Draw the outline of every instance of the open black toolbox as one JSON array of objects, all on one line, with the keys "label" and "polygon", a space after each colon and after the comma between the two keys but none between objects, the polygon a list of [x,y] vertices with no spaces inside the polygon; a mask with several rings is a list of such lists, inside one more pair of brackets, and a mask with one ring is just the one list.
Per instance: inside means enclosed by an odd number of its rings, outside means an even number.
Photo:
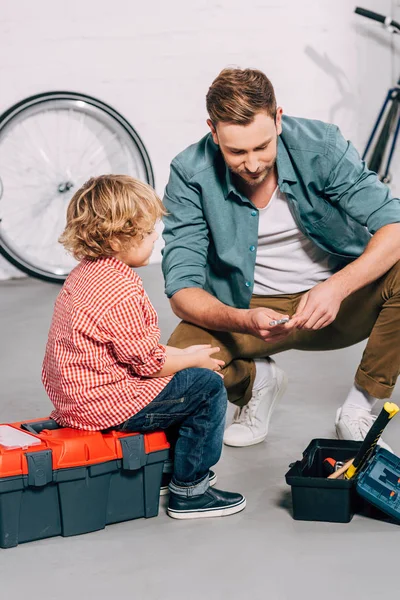
[{"label": "open black toolbox", "polygon": [[303,458],[291,465],[285,480],[292,489],[293,518],[299,520],[326,521],[348,523],[356,512],[365,516],[400,524],[400,458],[387,450],[376,446],[368,461],[352,479],[328,479],[322,462],[329,457],[344,463],[354,457],[361,446],[361,442],[325,439],[313,439],[303,454]]},{"label": "open black toolbox", "polygon": [[356,479],[345,480],[341,479],[327,479],[323,465],[324,459],[332,457],[344,463],[354,457],[361,446],[361,442],[326,439],[313,439],[303,454],[303,458],[290,465],[290,469],[286,474],[286,482],[292,489],[293,518],[299,520],[338,522],[346,523],[350,521],[355,513],[363,509],[363,501],[356,491]]}]

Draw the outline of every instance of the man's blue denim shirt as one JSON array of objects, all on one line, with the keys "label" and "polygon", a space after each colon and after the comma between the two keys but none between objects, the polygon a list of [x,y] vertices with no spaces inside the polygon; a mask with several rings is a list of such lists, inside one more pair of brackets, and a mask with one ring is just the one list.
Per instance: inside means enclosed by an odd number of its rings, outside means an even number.
[{"label": "man's blue denim shirt", "polygon": [[[162,265],[167,296],[171,297],[180,289],[194,287],[203,288],[227,305],[247,309],[252,295],[258,235],[258,210],[234,185],[219,148],[208,134],[197,143],[187,148],[172,161],[169,181],[166,188],[164,202],[168,214],[164,219],[164,248]],[[278,138],[277,167],[279,189],[286,194],[292,213],[300,229],[323,250],[344,260],[343,266],[357,257],[363,252],[372,234],[384,225],[400,221],[400,200],[392,197],[387,186],[380,182],[375,173],[368,170],[352,144],[346,141],[336,126],[318,121],[283,116],[283,132]]]}]

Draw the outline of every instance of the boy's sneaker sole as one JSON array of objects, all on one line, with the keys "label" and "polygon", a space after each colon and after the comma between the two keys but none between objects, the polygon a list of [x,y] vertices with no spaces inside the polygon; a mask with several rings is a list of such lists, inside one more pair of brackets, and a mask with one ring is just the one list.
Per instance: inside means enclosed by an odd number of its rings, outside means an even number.
[{"label": "boy's sneaker sole", "polygon": [[243,510],[246,506],[246,500],[244,497],[241,501],[236,504],[229,507],[223,508],[196,509],[192,510],[179,511],[168,508],[167,512],[170,517],[181,520],[199,518],[204,518],[217,517],[228,516],[239,512]]},{"label": "boy's sneaker sole", "polygon": [[[210,486],[214,486],[216,484],[217,480],[217,476],[215,472],[211,470],[210,471],[209,480],[209,484]],[[169,488],[168,484],[163,484],[160,489],[160,496],[163,496],[169,494]],[[171,478],[170,476],[169,479]]]}]

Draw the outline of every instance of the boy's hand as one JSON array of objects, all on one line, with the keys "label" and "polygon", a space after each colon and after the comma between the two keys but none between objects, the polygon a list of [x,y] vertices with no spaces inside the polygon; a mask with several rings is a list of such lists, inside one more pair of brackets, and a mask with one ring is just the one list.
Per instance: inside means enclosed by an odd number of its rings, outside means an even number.
[{"label": "boy's hand", "polygon": [[[219,359],[211,358],[211,355],[216,353],[220,351],[220,347],[212,347],[209,345],[198,345],[196,351],[189,353],[194,355],[195,361],[194,366],[200,368],[204,368],[212,370],[218,372],[225,364],[225,362]],[[223,375],[221,373],[217,373],[219,374],[223,379]]]},{"label": "boy's hand", "polygon": [[184,349],[177,348],[169,346],[165,346],[167,356],[173,356],[182,355],[186,353]]},{"label": "boy's hand", "polygon": [[182,349],[174,347],[168,346],[166,346],[166,351],[167,355],[172,356],[190,354],[194,353],[202,349],[209,348],[211,348],[211,344],[201,344],[199,345],[192,345]]},{"label": "boy's hand", "polygon": [[182,351],[184,354],[188,354],[195,353],[203,349],[210,348],[211,348],[211,344],[201,344],[197,345],[193,345],[189,346],[182,350]]}]

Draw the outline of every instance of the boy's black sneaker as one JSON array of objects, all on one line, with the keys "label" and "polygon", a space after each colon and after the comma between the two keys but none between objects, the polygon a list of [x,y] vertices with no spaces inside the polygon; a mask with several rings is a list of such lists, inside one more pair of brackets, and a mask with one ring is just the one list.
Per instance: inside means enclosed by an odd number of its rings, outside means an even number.
[{"label": "boy's black sneaker", "polygon": [[[162,476],[162,481],[160,489],[160,497],[169,493],[169,487],[168,487],[172,477],[172,473],[163,473]],[[209,482],[210,486],[214,486],[216,484],[217,480],[217,476],[215,472],[211,470],[209,472]]]},{"label": "boy's black sneaker", "polygon": [[222,491],[214,488],[209,488],[203,495],[187,498],[170,493],[169,504],[167,511],[169,516],[176,519],[187,519],[226,516],[234,514],[244,509],[246,505],[246,500],[242,494]]}]

